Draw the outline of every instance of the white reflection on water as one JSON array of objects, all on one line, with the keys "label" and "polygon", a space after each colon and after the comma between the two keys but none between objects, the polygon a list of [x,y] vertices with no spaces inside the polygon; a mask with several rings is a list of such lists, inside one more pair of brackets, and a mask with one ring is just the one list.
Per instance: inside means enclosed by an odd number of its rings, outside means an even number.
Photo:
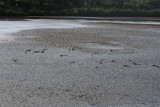
[{"label": "white reflection on water", "polygon": [[114,20],[107,21],[99,20],[81,20],[81,22],[99,22],[112,23],[125,24],[140,24],[153,25],[160,25],[160,21],[128,21]]},{"label": "white reflection on water", "polygon": [[116,23],[120,23],[137,24],[147,24],[160,25],[160,22],[156,21],[158,22],[152,21],[110,21],[94,20],[64,20],[48,19],[27,19],[27,21],[9,21],[1,20],[0,23],[0,34],[10,33],[22,30],[32,29],[45,28],[54,28],[59,29],[64,28],[62,29],[70,28],[87,27],[87,25],[84,25],[81,23],[86,22],[101,22]]},{"label": "white reflection on water", "polygon": [[7,35],[7,33],[11,33],[16,32],[22,30],[32,29],[47,28],[54,28],[59,29],[64,28],[62,29],[71,28],[86,27],[88,26],[81,24],[76,21],[67,20],[63,20],[47,19],[27,19],[27,21],[9,21],[1,20],[0,23],[0,39],[1,43],[3,41],[12,41],[15,39],[12,37]]},{"label": "white reflection on water", "polygon": [[4,20],[0,20],[0,41],[8,41],[13,40],[13,37],[5,35],[8,33],[16,32],[22,30],[34,29],[45,28],[50,28],[61,29],[76,28],[83,27],[87,27],[89,26],[82,24],[85,22],[98,22],[115,23],[120,23],[137,24],[147,24],[156,25],[160,25],[160,22],[152,21],[111,21],[95,20],[64,20],[48,19],[26,19],[26,21],[12,21]]},{"label": "white reflection on water", "polygon": [[71,21],[72,20],[63,20],[47,19],[29,19],[26,21],[5,21],[1,20],[0,23],[0,34],[2,34],[14,32],[22,30],[31,29],[46,28],[58,28],[56,29],[63,28],[71,28],[84,27],[88,27],[85,25],[83,25],[79,23]]}]

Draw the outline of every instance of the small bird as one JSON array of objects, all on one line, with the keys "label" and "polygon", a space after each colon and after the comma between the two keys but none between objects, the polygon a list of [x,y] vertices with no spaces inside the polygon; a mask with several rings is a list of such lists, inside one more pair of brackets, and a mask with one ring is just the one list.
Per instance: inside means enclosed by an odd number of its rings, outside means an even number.
[{"label": "small bird", "polygon": [[103,64],[103,61],[106,59],[102,59],[101,61],[100,59],[100,64]]},{"label": "small bird", "polygon": [[71,51],[75,50],[75,47],[73,47],[70,49],[68,50],[70,51],[73,50]]},{"label": "small bird", "polygon": [[94,54],[98,54],[98,52],[93,52],[92,55],[92,59],[93,57]]},{"label": "small bird", "polygon": [[25,51],[25,54],[27,54],[27,52],[31,52],[31,49],[29,49]]},{"label": "small bird", "polygon": [[75,61],[72,61],[71,60],[70,65],[75,63]]},{"label": "small bird", "polygon": [[160,68],[160,66],[152,64],[151,66],[155,67]]},{"label": "small bird", "polygon": [[112,48],[111,50],[110,48],[110,52],[113,52]]},{"label": "small bird", "polygon": [[110,54],[114,52],[114,50],[110,49],[108,53]]},{"label": "small bird", "polygon": [[122,65],[125,67],[130,67],[127,65]]},{"label": "small bird", "polygon": [[44,50],[35,51],[33,54],[33,56],[37,55],[39,53],[44,53],[45,50],[48,50],[46,49],[42,49]]},{"label": "small bird", "polygon": [[33,54],[33,56],[38,55],[36,54],[41,53],[41,51],[35,51]]},{"label": "small bird", "polygon": [[40,52],[43,53],[44,53],[45,50],[48,50],[46,49],[44,49]]},{"label": "small bird", "polygon": [[15,62],[18,62],[17,59],[11,59]]},{"label": "small bird", "polygon": [[96,72],[96,69],[100,67],[98,67],[97,66],[93,68],[93,71]]},{"label": "small bird", "polygon": [[67,55],[62,55],[61,53],[60,57],[69,56]]},{"label": "small bird", "polygon": [[96,67],[93,68],[95,69],[100,68],[96,66]]},{"label": "small bird", "polygon": [[111,62],[113,63],[117,61],[113,60]]},{"label": "small bird", "polygon": [[136,64],[138,63],[131,61],[133,60],[128,60],[131,62],[135,65],[139,65],[141,64]]}]

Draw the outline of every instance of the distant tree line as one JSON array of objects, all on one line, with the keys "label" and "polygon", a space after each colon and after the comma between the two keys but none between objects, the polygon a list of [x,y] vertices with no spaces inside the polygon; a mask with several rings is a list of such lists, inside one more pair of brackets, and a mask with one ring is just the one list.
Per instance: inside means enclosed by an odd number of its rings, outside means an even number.
[{"label": "distant tree line", "polygon": [[0,16],[28,16],[30,15],[35,16],[44,15],[50,16],[48,15],[61,16],[155,16],[160,16],[160,0],[0,0]]}]

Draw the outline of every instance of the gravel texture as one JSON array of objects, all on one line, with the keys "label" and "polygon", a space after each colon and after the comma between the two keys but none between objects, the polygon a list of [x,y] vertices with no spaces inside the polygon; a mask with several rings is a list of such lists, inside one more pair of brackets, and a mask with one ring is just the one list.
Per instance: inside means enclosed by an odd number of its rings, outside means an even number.
[{"label": "gravel texture", "polygon": [[159,107],[160,105],[160,27],[156,25],[144,25],[124,24],[93,22],[86,22],[82,24],[89,26],[85,28],[55,29],[38,29],[24,30],[17,32],[8,35],[16,39],[9,42],[0,42],[0,106],[3,107]]}]

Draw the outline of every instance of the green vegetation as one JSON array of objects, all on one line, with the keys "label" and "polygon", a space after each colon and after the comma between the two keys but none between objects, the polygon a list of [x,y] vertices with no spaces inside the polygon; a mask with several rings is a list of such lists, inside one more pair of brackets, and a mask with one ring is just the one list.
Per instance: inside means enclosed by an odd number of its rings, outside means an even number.
[{"label": "green vegetation", "polygon": [[45,15],[50,16],[48,15],[71,16],[150,16],[155,17],[155,16],[159,17],[160,15],[160,0],[0,0],[0,16],[26,16],[30,15],[34,16]]}]

